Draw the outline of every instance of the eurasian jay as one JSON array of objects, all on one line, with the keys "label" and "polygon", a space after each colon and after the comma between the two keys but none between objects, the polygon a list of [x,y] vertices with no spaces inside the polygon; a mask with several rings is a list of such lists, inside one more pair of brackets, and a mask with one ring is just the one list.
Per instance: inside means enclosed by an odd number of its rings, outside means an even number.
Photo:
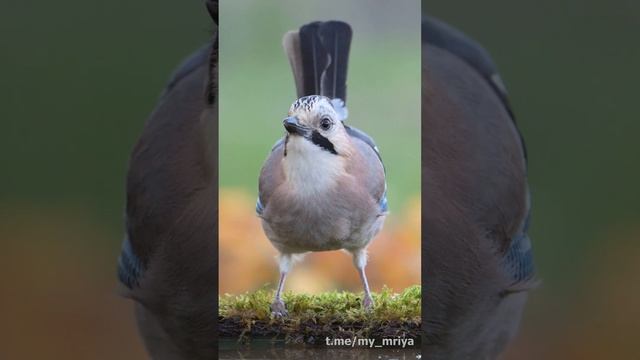
[{"label": "eurasian jay", "polygon": [[[217,355],[217,246],[217,163],[218,120],[217,87],[218,37],[216,32],[209,43],[183,62],[170,79],[131,154],[127,179],[126,232],[118,264],[118,275],[125,296],[134,300],[138,327],[148,352],[153,359],[214,359]],[[217,23],[218,1],[207,1],[207,7],[213,20]]]},{"label": "eurasian jay", "polygon": [[[422,107],[423,259],[426,274],[423,291],[423,356],[432,359],[489,359],[497,357],[515,335],[529,290],[535,285],[535,274],[528,232],[530,206],[526,172],[526,153],[507,98],[506,90],[488,54],[479,45],[451,27],[431,18],[423,19]],[[217,33],[209,44],[185,61],[172,76],[132,153],[127,181],[126,234],[118,264],[118,275],[127,296],[134,300],[138,327],[152,359],[210,359],[216,357],[217,295],[217,264],[215,239],[217,235]],[[364,266],[364,250],[379,228],[386,212],[384,170],[374,143],[367,135],[344,124],[346,60],[341,71],[331,60],[345,55],[310,58],[304,38],[317,42],[322,25],[316,24],[311,37],[303,37],[305,31],[285,35],[285,44],[293,69],[299,96],[284,124],[289,135],[273,149],[262,172],[257,210],[274,245],[282,254],[280,266],[287,270],[296,254],[307,251],[344,248],[353,252],[368,294]],[[285,170],[283,162],[297,155],[306,156],[338,178],[352,173],[349,185],[321,195],[315,182],[298,181],[296,189],[319,203],[312,207],[278,192],[279,187],[294,171],[306,168],[298,161]],[[349,237],[348,248],[333,240],[348,238],[328,235],[324,243],[314,234],[339,234],[339,229],[348,229],[362,237]],[[286,311],[280,297],[286,274],[284,270],[273,309],[282,315]],[[210,14],[217,24],[217,1],[207,1]],[[336,136],[323,132],[324,111]],[[322,185],[331,184],[326,173],[314,172]],[[319,42],[310,49],[332,49]],[[309,59],[318,66],[312,71],[308,70]],[[339,200],[340,206],[331,205],[329,199]],[[365,296],[365,306],[371,306],[370,296]],[[317,225],[332,222],[327,228]]]},{"label": "eurasian jay", "polygon": [[350,26],[343,21],[312,22],[284,35],[283,45],[291,64],[299,99],[293,102],[283,123],[286,134],[272,149],[261,171],[259,179],[259,194],[256,209],[266,235],[278,252],[280,279],[271,309],[275,316],[285,316],[287,312],[281,296],[286,277],[294,261],[307,252],[345,249],[351,253],[364,288],[363,306],[368,310],[372,308],[373,302],[365,272],[368,245],[381,229],[387,212],[385,172],[378,149],[371,138],[363,132],[343,123],[347,117],[346,100],[346,80],[349,49],[352,33]]},{"label": "eurasian jay", "polygon": [[425,269],[423,300],[424,357],[431,359],[495,359],[517,332],[527,293],[536,283],[530,241],[528,235],[530,208],[525,147],[517,128],[504,85],[488,53],[479,45],[457,30],[433,18],[424,17],[422,27],[422,111],[423,265]]}]

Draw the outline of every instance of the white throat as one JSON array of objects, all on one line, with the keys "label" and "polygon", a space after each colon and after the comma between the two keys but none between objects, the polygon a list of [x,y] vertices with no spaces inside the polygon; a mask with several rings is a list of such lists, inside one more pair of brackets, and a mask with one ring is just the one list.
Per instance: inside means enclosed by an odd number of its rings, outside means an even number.
[{"label": "white throat", "polygon": [[291,189],[291,191],[301,196],[307,196],[316,195],[325,191],[333,187],[337,184],[338,180],[345,172],[344,158],[331,153],[303,138],[298,136],[291,136],[286,146],[288,155],[283,158],[283,167],[285,175]]}]

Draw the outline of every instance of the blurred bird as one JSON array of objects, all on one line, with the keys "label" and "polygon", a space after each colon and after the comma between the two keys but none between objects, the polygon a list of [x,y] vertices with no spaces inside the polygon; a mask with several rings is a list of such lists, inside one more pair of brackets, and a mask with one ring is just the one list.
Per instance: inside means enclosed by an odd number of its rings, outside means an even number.
[{"label": "blurred bird", "polygon": [[[125,296],[135,301],[135,311],[138,327],[148,352],[153,359],[216,359],[217,289],[217,258],[216,254],[217,222],[217,84],[218,38],[216,30],[209,43],[183,62],[171,78],[149,119],[131,155],[127,179],[126,231],[118,263],[118,275]],[[214,22],[218,21],[218,1],[207,1],[206,6]]]},{"label": "blurred bird", "polygon": [[528,291],[536,285],[530,240],[528,235],[530,204],[527,180],[527,158],[524,143],[517,129],[505,87],[490,56],[482,47],[459,31],[436,19],[425,17],[422,24],[422,114],[423,248],[422,259],[425,271],[423,298],[424,357],[431,359],[493,359],[499,356],[517,332]]},{"label": "blurred bird", "polygon": [[378,150],[372,139],[363,132],[343,123],[347,117],[346,100],[346,81],[348,57],[352,33],[350,26],[344,22],[329,21],[311,23],[284,34],[283,45],[291,64],[299,99],[292,104],[283,122],[286,136],[275,144],[261,171],[259,181],[259,194],[256,209],[267,236],[279,253],[280,281],[271,308],[274,315],[283,316],[288,314],[281,296],[287,274],[295,261],[307,252],[344,249],[351,253],[364,288],[363,306],[368,310],[372,308],[373,303],[365,271],[368,245],[381,229],[387,210],[385,172]]}]

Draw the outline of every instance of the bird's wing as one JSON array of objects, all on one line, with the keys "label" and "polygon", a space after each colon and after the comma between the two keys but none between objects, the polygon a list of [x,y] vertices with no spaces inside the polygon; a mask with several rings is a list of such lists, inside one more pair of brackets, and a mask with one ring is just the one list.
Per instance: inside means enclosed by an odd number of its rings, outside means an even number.
[{"label": "bird's wing", "polygon": [[377,155],[379,159],[381,164],[383,163],[377,146],[372,138],[364,132],[352,126],[344,125],[347,132],[351,137],[356,138],[364,142],[372,148]]},{"label": "bird's wing", "polygon": [[501,294],[502,296],[523,291],[529,290],[537,286],[539,282],[536,278],[535,273],[535,268],[533,259],[533,255],[530,238],[528,234],[531,213],[529,203],[527,200],[527,212],[525,217],[523,218],[522,223],[515,235],[511,237],[509,246],[503,258],[504,265],[513,281],[511,285],[504,290]]},{"label": "bird's wing", "polygon": [[[132,154],[128,176],[127,193],[127,233],[123,241],[120,255],[118,261],[118,279],[130,290],[134,290],[139,286],[148,261],[160,246],[159,241],[159,236],[149,234],[150,227],[139,226],[140,223],[150,224],[148,216],[154,216],[143,209],[154,206],[148,202],[164,200],[163,192],[170,182],[177,181],[179,177],[171,172],[170,159],[166,158],[166,162],[157,167],[150,157],[167,151],[176,140],[172,138],[172,132],[178,130],[182,125],[178,123],[180,119],[171,117],[172,112],[157,111],[153,113],[145,131],[139,140]],[[180,88],[193,81],[191,78],[199,71],[206,67],[212,51],[212,44],[210,43],[202,47],[184,60],[176,69],[171,76],[159,100],[166,107],[172,107],[174,102],[183,96],[184,90]],[[185,114],[190,112],[194,116],[202,110],[192,106]],[[182,102],[186,106],[194,101]],[[153,180],[149,174],[155,174]],[[200,90],[205,90],[203,85]],[[173,155],[180,154],[176,151]],[[161,216],[156,212],[155,216]],[[205,99],[204,95],[201,100]]]},{"label": "bird's wing", "polygon": [[[500,76],[497,68],[488,52],[478,43],[450,25],[429,16],[424,16],[422,24],[423,39],[430,45],[441,49],[455,56],[463,61],[476,71],[487,83],[498,97],[513,122],[513,127],[521,147],[524,165],[526,173],[527,153],[524,140],[515,122],[515,116],[509,101],[507,90]],[[529,282],[534,276],[534,270],[529,237],[527,231],[530,216],[529,193],[528,187],[523,193],[527,198],[526,209],[522,213],[517,230],[511,234],[507,233],[495,232],[501,238],[496,240],[499,244],[499,249],[504,255],[505,265],[514,278],[514,284],[521,284]]]},{"label": "bird's wing", "polygon": [[163,92],[162,96],[166,95],[170,91],[183,79],[191,74],[208,61],[212,48],[212,44],[208,43],[184,59],[171,75]]},{"label": "bird's wing", "polygon": [[513,113],[509,104],[507,90],[505,85],[500,76],[496,66],[489,53],[478,43],[457,29],[439,20],[429,16],[423,16],[422,23],[422,37],[430,44],[446,50],[457,56],[466,62],[480,73],[496,92],[513,118]]},{"label": "bird's wing", "polygon": [[[485,50],[467,36],[447,25],[429,17],[423,18],[422,55],[422,128],[429,130],[422,133],[422,184],[424,204],[422,211],[423,262],[430,291],[423,294],[423,302],[428,311],[423,322],[425,337],[426,353],[436,358],[454,358],[473,353],[479,357],[496,358],[516,332],[527,295],[521,291],[531,288],[534,271],[527,228],[529,213],[524,144],[519,137],[508,101],[494,64]],[[492,331],[482,331],[489,323]]]},{"label": "bird's wing", "polygon": [[282,161],[284,154],[285,137],[277,141],[262,168],[259,179],[259,194],[256,205],[256,213],[261,216],[265,207],[267,206],[269,200],[276,189],[284,180],[284,175],[282,167]]},{"label": "bird's wing", "polygon": [[128,237],[126,237],[123,241],[120,255],[118,259],[118,264],[117,268],[118,278],[121,283],[129,289],[131,290],[139,286],[140,277],[143,270],[142,264],[137,256],[134,252]]},{"label": "bird's wing", "polygon": [[388,211],[387,193],[387,189],[385,177],[385,168],[378,148],[373,139],[364,132],[354,127],[345,125],[347,132],[358,146],[365,160],[363,168],[358,171],[363,171],[368,175],[361,178],[371,195],[378,204],[380,208],[380,212],[384,213]]},{"label": "bird's wing", "polygon": [[[217,31],[212,34],[211,43],[186,60],[175,73],[146,123],[130,157],[127,178],[126,233],[118,263],[118,277],[126,289],[124,295],[135,300],[138,327],[152,358],[171,357],[190,359],[213,358],[217,352],[215,324],[217,316],[216,306],[218,297],[215,285],[217,277],[216,239],[217,233],[217,168],[218,122],[217,113],[217,88],[218,40]],[[206,3],[213,20],[217,20],[217,1],[211,0]]]},{"label": "bird's wing", "polygon": [[[498,96],[515,124],[515,116],[510,103],[506,86],[503,81],[493,60],[490,55],[480,44],[452,26],[435,18],[424,15],[422,21],[422,39],[427,43],[447,51],[451,53],[464,61],[478,72],[491,87]],[[518,133],[524,154],[525,162],[527,159],[527,152],[523,137],[518,129]]]}]

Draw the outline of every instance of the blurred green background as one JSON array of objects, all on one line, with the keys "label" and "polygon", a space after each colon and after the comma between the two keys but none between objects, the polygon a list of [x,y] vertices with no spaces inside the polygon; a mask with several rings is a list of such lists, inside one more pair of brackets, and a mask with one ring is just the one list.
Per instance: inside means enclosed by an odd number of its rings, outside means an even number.
[{"label": "blurred green background", "polygon": [[125,176],[129,154],[172,71],[181,60],[208,40],[214,28],[202,1],[119,1],[72,0],[63,2],[37,1],[1,1],[0,6],[0,164],[0,282],[3,286],[0,302],[0,359],[133,359],[146,357],[133,322],[131,303],[117,296],[115,268],[124,226]]},{"label": "blurred green background", "polygon": [[640,125],[636,103],[640,48],[637,43],[640,26],[640,3],[636,1],[481,1],[423,1],[423,11],[446,21],[462,30],[485,46],[497,63],[508,89],[519,127],[524,136],[529,151],[529,172],[533,209],[531,233],[538,272],[543,284],[530,298],[519,337],[506,359],[639,359],[640,351],[636,344],[640,330],[640,289],[637,278],[640,273],[640,150],[638,136]]},{"label": "blurred green background", "polygon": [[348,123],[363,130],[375,139],[386,165],[388,182],[388,196],[392,210],[401,208],[409,196],[418,194],[420,187],[420,49],[420,30],[419,2],[415,0],[393,3],[383,0],[319,1],[302,3],[295,0],[266,1],[258,0],[223,1],[220,5],[220,23],[223,30],[220,34],[220,109],[220,187],[241,187],[257,195],[257,182],[260,169],[274,143],[284,135],[282,122],[290,106],[297,97],[289,62],[282,48],[283,33],[315,20],[345,20],[352,26],[353,34],[347,80]]},{"label": "blurred green background", "polygon": [[[282,36],[289,31],[316,20],[343,20],[350,24],[353,31],[347,79],[348,124],[363,130],[376,140],[386,167],[390,213],[383,230],[370,247],[370,261],[367,271],[372,290],[377,292],[385,285],[397,291],[420,282],[420,227],[414,226],[419,218],[420,172],[420,65],[420,3],[416,0],[397,2],[382,0],[340,0],[305,2],[293,0],[266,1],[260,0],[223,1],[220,5],[219,128],[220,225],[219,230],[219,293],[241,293],[267,286],[273,289],[278,278],[278,268],[274,258],[276,251],[264,235],[255,208],[260,170],[274,143],[284,135],[282,120],[297,97],[290,65],[282,47]],[[288,277],[285,289],[296,292],[313,293],[339,289],[362,292],[362,285],[350,257],[341,251],[308,254],[305,260],[296,265]]]},{"label": "blurred green background", "polygon": [[[120,1],[70,0],[63,3],[5,1],[0,3],[0,210],[0,276],[4,285],[0,303],[0,359],[145,358],[132,321],[130,304],[116,296],[115,263],[123,230],[124,180],[129,152],[170,73],[180,60],[207,40],[212,28],[201,1]],[[518,339],[505,358],[510,359],[567,359],[638,358],[637,337],[640,320],[640,290],[636,283],[640,268],[640,201],[637,134],[640,129],[635,97],[640,51],[636,41],[640,20],[640,3],[631,1],[441,1],[424,2],[422,8],[465,31],[489,49],[502,73],[529,149],[534,214],[531,232],[543,286],[532,295]],[[280,48],[267,50],[267,43],[255,45],[258,51],[270,51],[283,57],[264,68],[282,75],[281,89],[247,89],[258,97],[278,95],[284,108],[265,108],[262,132],[274,142],[281,130],[275,126],[294,97],[292,79]],[[367,60],[353,57],[349,79],[352,125],[361,124],[355,117],[367,104],[354,95],[362,78],[373,84],[375,78],[356,72],[355,61],[366,67]],[[376,138],[385,154],[393,147],[381,128],[365,127]],[[354,9],[346,0],[337,10],[369,16],[379,13],[375,6]],[[314,16],[296,3],[288,9],[288,15]],[[273,19],[274,29],[290,29],[292,24]],[[254,17],[269,15],[266,6]],[[376,6],[401,6],[391,1]],[[242,185],[255,190],[255,182]],[[390,199],[392,210],[400,203]]]}]

